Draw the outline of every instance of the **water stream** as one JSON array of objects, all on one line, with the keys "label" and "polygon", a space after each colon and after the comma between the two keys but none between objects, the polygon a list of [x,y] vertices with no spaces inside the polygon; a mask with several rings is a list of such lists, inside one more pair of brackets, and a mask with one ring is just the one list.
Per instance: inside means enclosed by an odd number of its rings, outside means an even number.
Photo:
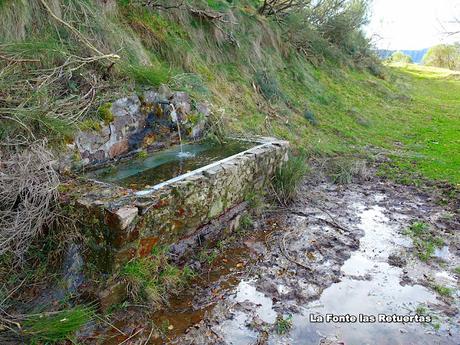
[{"label": "water stream", "polygon": [[175,118],[172,120],[175,120],[176,124],[177,124],[180,147],[180,152],[178,153],[178,157],[181,158],[193,157],[194,154],[190,152],[184,152],[183,149],[183,145],[181,131],[180,124],[180,120],[175,109],[174,105],[171,104],[170,107],[172,107],[171,113],[175,114]]}]

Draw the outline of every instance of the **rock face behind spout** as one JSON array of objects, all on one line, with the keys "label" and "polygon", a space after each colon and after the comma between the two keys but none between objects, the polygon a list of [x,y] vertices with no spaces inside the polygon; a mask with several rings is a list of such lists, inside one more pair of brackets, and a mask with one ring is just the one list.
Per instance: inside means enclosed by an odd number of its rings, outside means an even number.
[{"label": "rock face behind spout", "polygon": [[167,147],[178,143],[178,121],[182,132],[183,140],[195,140],[201,137],[211,110],[208,103],[193,103],[188,94],[184,92],[172,92],[166,87],[160,87],[160,91],[146,91],[142,96],[134,95],[118,99],[112,103],[104,104],[100,109],[103,118],[97,124],[96,129],[83,130],[77,133],[73,144],[68,145],[70,149],[61,159],[61,170],[78,169],[107,162],[141,149],[154,150]]}]

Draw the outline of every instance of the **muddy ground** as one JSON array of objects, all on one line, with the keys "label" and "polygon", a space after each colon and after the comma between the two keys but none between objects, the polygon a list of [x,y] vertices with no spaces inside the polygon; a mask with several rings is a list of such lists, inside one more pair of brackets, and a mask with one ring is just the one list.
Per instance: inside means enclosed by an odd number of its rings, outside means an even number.
[{"label": "muddy ground", "polygon": [[[224,249],[207,267],[202,267],[204,273],[180,296],[170,301],[170,306],[151,317],[146,317],[145,306],[133,306],[121,315],[115,313],[110,327],[86,337],[82,334],[81,340],[86,343],[98,342],[108,344],[271,344],[460,344],[459,292],[460,242],[460,219],[456,209],[442,204],[436,192],[427,193],[413,187],[404,187],[375,178],[363,182],[341,186],[324,181],[305,181],[296,202],[288,208],[276,210],[259,217],[255,229]],[[420,247],[417,238],[407,235],[407,229],[415,223],[424,224],[431,237],[438,238],[437,245],[426,262],[419,258]],[[386,322],[379,315],[420,316],[418,320]],[[337,316],[348,322],[318,322],[329,314]],[[362,320],[352,322],[361,315]]]}]

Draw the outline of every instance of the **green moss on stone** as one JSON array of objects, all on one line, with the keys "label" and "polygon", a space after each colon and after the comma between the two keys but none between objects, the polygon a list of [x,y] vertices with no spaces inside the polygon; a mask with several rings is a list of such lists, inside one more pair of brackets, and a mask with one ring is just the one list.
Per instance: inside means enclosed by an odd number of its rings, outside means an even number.
[{"label": "green moss on stone", "polygon": [[114,116],[112,112],[111,111],[112,103],[109,102],[102,105],[98,108],[98,114],[101,119],[102,120],[103,120],[106,125],[110,123],[114,120]]}]

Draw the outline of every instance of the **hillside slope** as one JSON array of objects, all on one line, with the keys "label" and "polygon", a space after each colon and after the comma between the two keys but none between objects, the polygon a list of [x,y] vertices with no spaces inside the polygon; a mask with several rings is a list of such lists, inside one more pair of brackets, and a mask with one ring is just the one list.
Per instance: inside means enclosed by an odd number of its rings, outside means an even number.
[{"label": "hillside slope", "polygon": [[[385,68],[368,55],[364,43],[362,49],[334,44],[322,38],[313,30],[296,30],[296,22],[280,24],[258,13],[256,1],[189,0],[177,8],[175,4],[147,7],[131,0],[107,1],[47,0],[17,1],[4,0],[0,2],[2,22],[0,29],[1,69],[0,115],[2,119],[0,135],[3,139],[19,136],[46,137],[56,147],[68,142],[77,128],[88,127],[99,116],[97,109],[118,96],[166,84],[171,88],[189,92],[195,100],[209,100],[213,106],[215,126],[234,133],[270,135],[289,140],[298,148],[312,154],[367,153],[366,147],[373,146],[389,150],[407,166],[407,154],[418,171],[431,178],[459,183],[458,160],[458,141],[453,137],[458,131],[458,93],[460,82],[457,77],[410,66],[406,68]],[[291,43],[301,39],[307,45],[304,50]]]}]

